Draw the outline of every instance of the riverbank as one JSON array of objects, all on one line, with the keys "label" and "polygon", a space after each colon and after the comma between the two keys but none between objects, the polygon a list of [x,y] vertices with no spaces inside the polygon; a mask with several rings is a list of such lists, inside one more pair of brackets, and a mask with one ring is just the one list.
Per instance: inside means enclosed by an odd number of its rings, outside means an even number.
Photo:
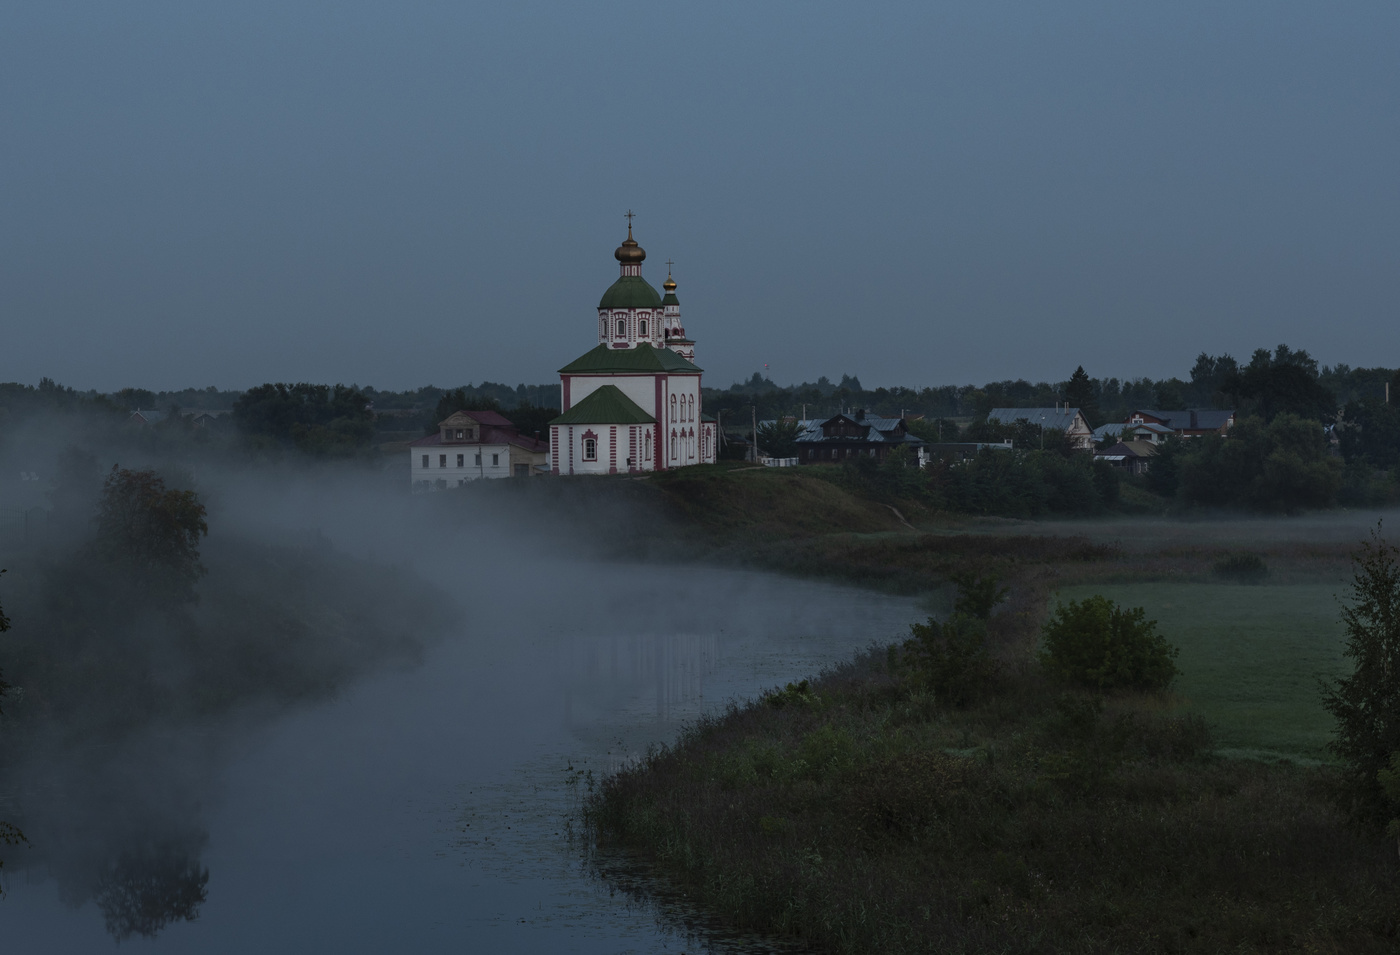
[{"label": "riverbank", "polygon": [[1031,666],[1007,668],[989,696],[966,711],[945,709],[881,652],[693,726],[675,745],[604,781],[588,803],[587,820],[599,844],[630,849],[672,877],[689,897],[733,929],[797,938],[828,952],[1195,952],[1240,951],[1393,952],[1400,923],[1400,885],[1392,845],[1356,834],[1334,810],[1326,768],[1218,757],[1204,722],[1159,695],[1122,695],[1103,705],[1055,686]]},{"label": "riverbank", "polygon": [[[1010,585],[1010,599],[991,620],[989,639],[1001,668],[987,693],[965,709],[946,706],[886,648],[876,648],[842,667],[692,726],[674,745],[601,782],[585,809],[589,830],[600,846],[625,849],[646,860],[727,928],[795,938],[825,952],[1037,952],[1394,951],[1400,929],[1400,881],[1392,845],[1351,830],[1335,808],[1325,745],[1331,726],[1316,692],[1316,678],[1340,672],[1340,639],[1330,594],[1340,590],[1363,518],[1318,525],[1242,520],[1195,523],[1113,519],[1059,524],[962,520],[910,511],[885,518],[877,502],[837,497],[827,525],[803,502],[804,523],[781,517],[793,500],[780,487],[820,496],[807,476],[735,472],[673,478],[661,488],[686,533],[737,563],[930,597],[933,608],[952,603],[948,577],[960,570],[994,574]],[[1147,604],[1169,640],[1183,644],[1181,675],[1170,693],[1129,693],[1098,701],[1052,682],[1035,662],[1040,626],[1052,601],[1105,593],[1128,606]],[[1248,583],[1229,576],[1242,563],[1259,571]],[[761,496],[776,503],[768,513],[752,502]]]}]

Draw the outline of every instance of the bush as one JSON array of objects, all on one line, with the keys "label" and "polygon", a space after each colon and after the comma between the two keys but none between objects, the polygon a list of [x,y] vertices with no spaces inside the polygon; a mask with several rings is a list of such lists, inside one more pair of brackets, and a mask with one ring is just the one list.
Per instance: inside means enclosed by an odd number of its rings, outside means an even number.
[{"label": "bush", "polygon": [[1074,683],[1100,690],[1123,689],[1161,689],[1169,685],[1179,672],[1173,662],[1179,651],[1156,632],[1156,622],[1147,620],[1143,608],[1124,609],[1101,595],[1059,605],[1044,626],[1043,664],[1053,675]]},{"label": "bush", "polygon": [[1213,566],[1213,571],[1217,576],[1239,583],[1259,583],[1269,576],[1268,566],[1258,554],[1236,554],[1218,561]]},{"label": "bush", "polygon": [[959,612],[942,625],[931,617],[923,624],[911,624],[911,638],[903,644],[903,659],[913,672],[913,681],[933,691],[937,703],[957,707],[966,706],[980,696],[995,675],[994,664],[986,650],[986,624],[976,617]]}]

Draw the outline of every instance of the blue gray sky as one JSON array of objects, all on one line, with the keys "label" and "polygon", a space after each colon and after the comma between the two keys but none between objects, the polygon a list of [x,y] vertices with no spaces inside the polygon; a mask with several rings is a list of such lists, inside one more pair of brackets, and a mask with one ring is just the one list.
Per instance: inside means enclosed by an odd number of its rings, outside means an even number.
[{"label": "blue gray sky", "polygon": [[0,380],[37,381],[43,374],[80,388],[245,387],[268,380],[344,381],[393,388],[489,381],[539,383],[595,342],[596,300],[617,273],[612,255],[632,208],[650,282],[659,286],[672,257],[684,316],[708,383],[722,386],[766,367],[780,384],[855,373],[867,386],[961,384],[1002,378],[1063,379],[1081,362],[1093,376],[1184,375],[1198,351],[1239,355],[1284,341],[1330,364],[1400,365],[1400,4],[1256,2],[703,3],[243,2],[220,4],[43,1],[0,11]]}]

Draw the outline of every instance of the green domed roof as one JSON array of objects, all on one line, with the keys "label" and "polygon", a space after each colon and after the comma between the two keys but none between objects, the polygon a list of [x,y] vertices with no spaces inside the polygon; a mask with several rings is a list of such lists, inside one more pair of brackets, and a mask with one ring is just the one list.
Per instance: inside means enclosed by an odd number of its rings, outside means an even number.
[{"label": "green domed roof", "polygon": [[661,298],[657,291],[640,276],[622,276],[604,293],[599,305],[599,309],[616,309],[655,308],[661,307]]}]

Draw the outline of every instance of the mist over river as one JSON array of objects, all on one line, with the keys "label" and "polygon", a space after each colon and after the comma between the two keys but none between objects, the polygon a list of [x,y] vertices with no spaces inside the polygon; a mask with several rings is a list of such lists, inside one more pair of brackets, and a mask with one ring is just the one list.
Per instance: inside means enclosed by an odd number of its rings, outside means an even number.
[{"label": "mist over river", "polygon": [[[565,825],[591,770],[595,777],[673,736],[683,721],[840,661],[870,642],[898,638],[921,613],[917,603],[837,586],[740,571],[529,556],[528,574],[518,573],[527,553],[442,533],[413,565],[457,605],[462,622],[416,664],[366,676],[331,702],[241,715],[212,727],[154,729],[119,744],[69,749],[19,767],[1,797],[24,808],[27,834],[44,861],[26,865],[23,850],[8,854],[0,913],[6,952],[72,952],[124,950],[174,952],[384,952],[389,951],[600,952],[763,951],[755,940],[721,939],[687,922],[683,908],[637,903],[613,881],[591,872]],[[352,549],[383,545],[359,532],[336,541]],[[163,885],[134,899],[129,887],[144,880]]]}]

